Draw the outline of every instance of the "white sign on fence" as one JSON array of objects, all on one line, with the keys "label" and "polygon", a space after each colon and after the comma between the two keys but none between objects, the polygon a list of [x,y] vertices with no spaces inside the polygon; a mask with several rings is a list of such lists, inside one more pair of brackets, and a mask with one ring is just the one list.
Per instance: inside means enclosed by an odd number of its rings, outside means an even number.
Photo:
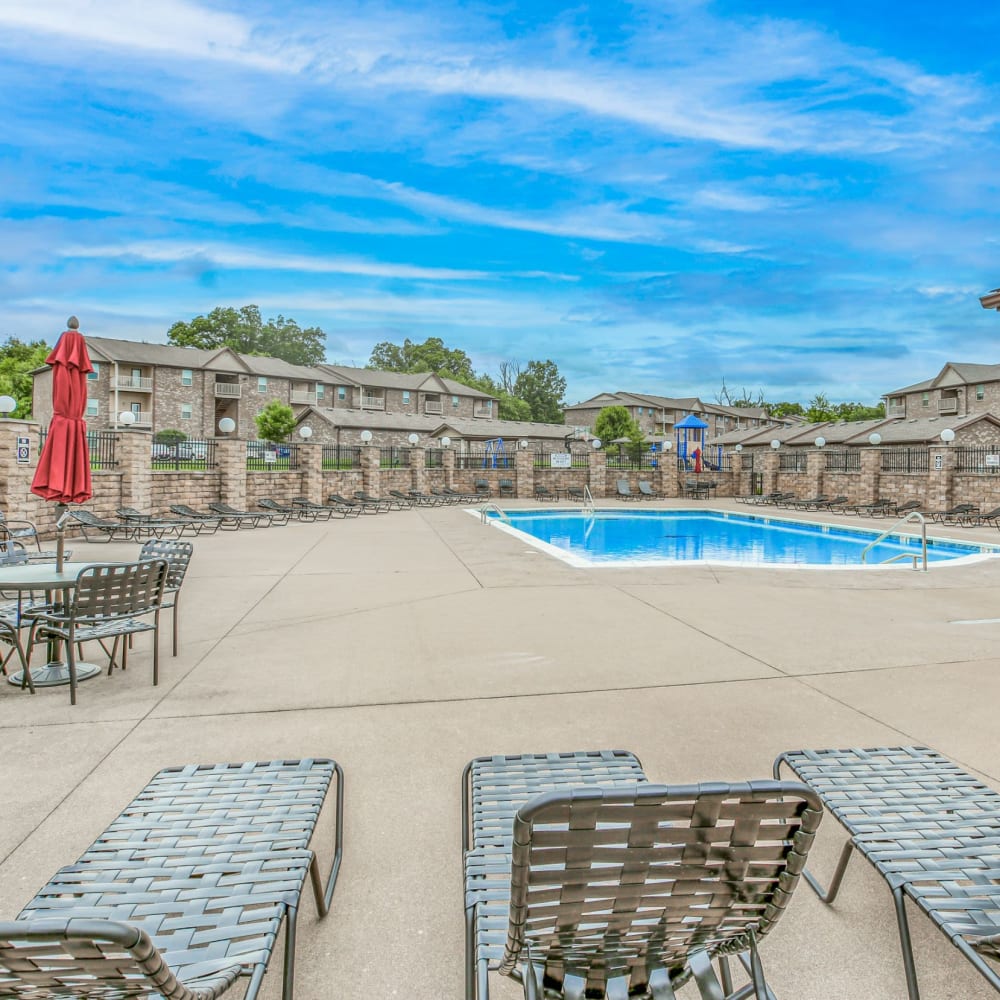
[{"label": "white sign on fence", "polygon": [[988,467],[1000,467],[1000,455],[994,454],[987,454],[985,457],[985,465]]},{"label": "white sign on fence", "polygon": [[27,464],[30,462],[31,440],[29,437],[19,436],[16,439],[16,460],[17,464]]},{"label": "white sign on fence", "polygon": [[550,468],[571,468],[571,454],[567,452],[550,453]]},{"label": "white sign on fence", "polygon": [[937,453],[934,457],[934,467],[935,471],[939,471],[943,469],[943,456]]},{"label": "white sign on fence", "polygon": [[269,450],[264,452],[264,459],[265,463],[275,463],[277,460],[277,455],[276,451]]}]

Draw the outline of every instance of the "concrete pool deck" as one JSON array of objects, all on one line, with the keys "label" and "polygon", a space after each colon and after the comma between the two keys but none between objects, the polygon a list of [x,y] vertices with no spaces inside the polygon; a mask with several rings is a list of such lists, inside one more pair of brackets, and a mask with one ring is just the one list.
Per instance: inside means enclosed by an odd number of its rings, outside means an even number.
[{"label": "concrete pool deck", "polygon": [[[11,918],[57,868],[73,861],[159,767],[190,762],[332,755],[346,772],[345,858],[332,912],[321,922],[306,900],[299,923],[297,990],[299,1000],[377,996],[433,1000],[462,995],[463,929],[460,835],[460,774],[470,757],[490,753],[623,747],[637,752],[651,780],[672,783],[766,777],[777,752],[802,747],[928,743],[1000,789],[1000,751],[995,721],[1000,669],[1000,560],[914,572],[906,568],[838,573],[714,567],[576,570],[469,516],[459,506],[200,537],[182,598],[180,657],[173,659],[164,635],[160,686],[151,687],[148,640],[140,637],[127,672],[85,682],[73,708],[66,688],[42,689],[33,697],[5,683],[0,691],[0,728],[5,765],[0,776],[0,917]],[[890,896],[882,880],[860,859],[852,864],[836,907],[824,908],[803,885],[761,952],[773,989],[780,998],[874,997],[896,1000],[906,996]],[[911,916],[923,1000],[991,995],[986,984],[926,920]],[[814,856],[819,871],[830,871],[843,836],[838,824],[827,817]],[[74,539],[74,559],[93,561],[135,557],[135,544],[90,545]],[[781,516],[886,528],[892,522],[782,511]],[[996,529],[934,528],[935,535],[1000,542]],[[714,501],[661,505],[746,510],[740,503]],[[519,987],[495,979],[494,998],[521,996]],[[280,976],[272,971],[264,995],[280,996]]]}]

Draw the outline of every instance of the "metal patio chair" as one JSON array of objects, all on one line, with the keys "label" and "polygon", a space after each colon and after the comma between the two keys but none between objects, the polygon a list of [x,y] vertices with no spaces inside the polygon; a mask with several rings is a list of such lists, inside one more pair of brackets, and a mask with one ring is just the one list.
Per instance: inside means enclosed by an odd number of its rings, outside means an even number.
[{"label": "metal patio chair", "polygon": [[108,542],[115,540],[134,540],[135,534],[135,525],[126,522],[116,521],[99,517],[91,511],[81,508],[74,509],[70,508],[69,514],[79,525],[84,538],[88,542],[101,540]]},{"label": "metal patio chair", "polygon": [[648,480],[639,480],[638,483],[639,492],[644,499],[652,500],[661,498],[661,494],[656,490]]},{"label": "metal patio chair", "polygon": [[235,520],[239,527],[250,526],[250,527],[267,526],[272,525],[272,516],[264,511],[249,511],[237,509],[228,504],[220,502],[210,502],[207,507],[216,514],[226,519]]},{"label": "metal patio chair", "polygon": [[616,494],[619,499],[633,501],[640,500],[639,496],[631,491],[628,479],[620,479],[616,481]]},{"label": "metal patio chair", "polygon": [[276,519],[272,522],[277,525],[284,525],[293,517],[298,520],[316,521],[316,515],[307,509],[302,507],[281,504],[271,498],[260,498],[257,505]]},{"label": "metal patio chair", "polygon": [[18,614],[11,615],[0,612],[0,643],[9,647],[8,651],[0,659],[0,675],[7,677],[7,665],[15,655],[18,660],[22,674],[21,689],[28,687],[31,693],[35,694],[35,687],[28,667],[24,649],[20,637],[20,623]]},{"label": "metal patio chair", "polygon": [[[76,704],[76,650],[80,644],[96,640],[109,658],[108,673],[118,664],[118,651],[121,646],[121,668],[127,668],[128,643],[121,640],[142,632],[153,632],[153,685],[158,684],[159,664],[159,619],[168,567],[166,560],[155,559],[141,562],[86,566],[79,574],[68,604],[32,611],[30,632],[26,646],[29,664],[33,647],[55,641],[63,642],[70,680],[70,704]],[[112,641],[111,649],[105,644]]]},{"label": "metal patio chair", "polygon": [[175,658],[178,654],[178,609],[180,592],[194,549],[192,543],[176,540],[149,540],[140,548],[139,561],[162,559],[167,562],[167,570],[161,607],[171,609],[172,617],[172,654]]},{"label": "metal patio chair", "polygon": [[[26,520],[9,520],[0,512],[0,542],[9,542],[22,545],[26,555],[26,561],[33,562],[51,562],[56,560],[56,550],[43,550],[37,527],[33,522]],[[72,553],[65,550],[64,558],[69,559]]]},{"label": "metal patio chair", "polygon": [[330,520],[335,515],[345,519],[350,515],[350,511],[340,505],[334,504],[323,504],[314,502],[305,496],[298,496],[291,499],[292,504],[310,511],[316,515],[317,519]]},{"label": "metal patio chair", "polygon": [[[12,921],[0,923],[0,996],[40,1000],[112,1000],[143,997],[171,1000],[212,1000],[225,994],[241,979],[248,979],[243,1000],[256,999],[284,923],[283,999],[293,1000],[296,916],[308,878],[320,917],[328,913],[342,856],[343,772],[332,759],[308,759],[176,767],[160,771],[75,864],[61,869]],[[325,877],[311,842],[334,779],[336,783],[333,859]]]}]

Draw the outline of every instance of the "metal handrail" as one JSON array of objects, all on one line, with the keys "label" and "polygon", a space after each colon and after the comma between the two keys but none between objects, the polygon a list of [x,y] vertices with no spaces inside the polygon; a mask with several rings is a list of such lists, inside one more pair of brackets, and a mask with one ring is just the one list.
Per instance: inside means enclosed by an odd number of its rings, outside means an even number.
[{"label": "metal handrail", "polygon": [[511,520],[505,511],[492,501],[484,503],[479,509],[481,516],[481,523],[488,523],[487,513],[492,510],[496,512],[500,518],[510,524]]},{"label": "metal handrail", "polygon": [[861,551],[861,562],[866,564],[868,552],[890,535],[898,528],[909,522],[916,521],[921,525],[921,557],[905,553],[901,553],[884,560],[880,564],[886,564],[906,558],[913,558],[913,570],[917,569],[918,558],[922,560],[922,570],[926,572],[928,568],[926,521],[925,517],[917,511],[911,511],[881,534]]},{"label": "metal handrail", "polygon": [[592,516],[595,514],[595,507],[594,500],[588,485],[583,486],[584,502],[583,508],[584,512]]}]

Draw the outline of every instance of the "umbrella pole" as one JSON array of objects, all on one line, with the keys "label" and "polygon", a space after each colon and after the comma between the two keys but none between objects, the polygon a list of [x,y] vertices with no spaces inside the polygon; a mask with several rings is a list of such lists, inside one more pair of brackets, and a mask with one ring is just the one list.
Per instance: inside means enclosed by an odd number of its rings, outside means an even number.
[{"label": "umbrella pole", "polygon": [[57,517],[56,524],[57,539],[56,548],[56,573],[62,573],[64,562],[64,532],[66,516],[68,512],[68,508],[66,504],[62,503],[57,503],[56,508]]}]

